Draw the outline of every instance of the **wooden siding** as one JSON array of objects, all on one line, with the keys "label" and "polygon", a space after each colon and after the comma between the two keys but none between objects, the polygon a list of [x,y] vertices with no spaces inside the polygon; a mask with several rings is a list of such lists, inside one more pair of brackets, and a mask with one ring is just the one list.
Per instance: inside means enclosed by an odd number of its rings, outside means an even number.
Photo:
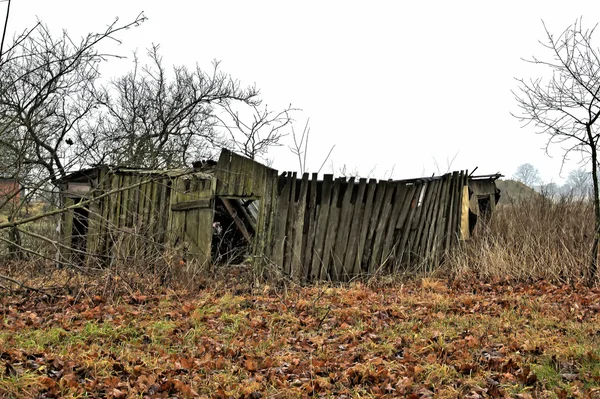
[{"label": "wooden siding", "polygon": [[467,172],[461,171],[439,177],[398,181],[383,181],[339,178],[334,180],[333,175],[326,175],[319,181],[316,174],[299,176],[295,173],[284,173],[278,178],[277,193],[277,216],[272,221],[274,232],[272,246],[266,249],[272,262],[280,266],[287,275],[303,280],[329,279],[335,281],[348,281],[357,277],[383,272],[388,273],[421,270],[430,270],[440,263],[447,251],[468,235],[465,231],[465,222],[468,218],[468,205]]}]

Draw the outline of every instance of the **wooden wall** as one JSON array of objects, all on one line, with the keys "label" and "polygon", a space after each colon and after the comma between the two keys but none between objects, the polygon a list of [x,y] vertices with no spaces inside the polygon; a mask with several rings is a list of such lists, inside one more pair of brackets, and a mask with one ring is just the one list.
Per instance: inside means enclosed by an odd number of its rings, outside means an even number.
[{"label": "wooden wall", "polygon": [[463,202],[468,199],[467,174],[465,170],[436,178],[395,181],[377,181],[373,179],[338,178],[334,180],[332,175],[326,175],[319,181],[316,174],[299,176],[295,173],[284,173],[279,178],[277,188],[277,207],[273,221],[273,240],[269,249],[271,260],[291,276],[304,280],[327,279],[335,281],[347,281],[358,276],[371,275],[377,272],[397,272],[416,269],[429,270],[438,265],[447,250],[461,239],[468,237],[468,204]]},{"label": "wooden wall", "polygon": [[[168,245],[178,249],[178,253],[183,257],[194,258],[201,263],[210,261],[210,245],[212,237],[212,225],[215,189],[216,185],[214,177],[203,173],[175,171],[169,172],[117,171],[102,168],[98,173],[93,190],[82,199],[98,197],[97,201],[92,201],[88,207],[87,232],[85,240],[86,264],[105,266],[114,260],[150,259],[161,254]],[[74,233],[74,220],[77,216],[77,212],[69,211],[63,215],[63,244],[71,250],[64,248],[61,252],[64,261],[80,263],[77,253],[73,248],[77,239]],[[64,202],[67,206],[76,203],[79,199],[65,198]]]},{"label": "wooden wall", "polygon": [[277,184],[278,172],[255,161],[225,149],[223,149],[217,164],[216,175],[217,181],[216,196],[226,198],[239,198],[254,199],[259,201],[259,211],[252,252],[255,263],[260,266],[268,261],[266,257],[269,252],[268,249],[272,247],[274,238],[274,221],[277,217],[276,211],[277,197]]}]

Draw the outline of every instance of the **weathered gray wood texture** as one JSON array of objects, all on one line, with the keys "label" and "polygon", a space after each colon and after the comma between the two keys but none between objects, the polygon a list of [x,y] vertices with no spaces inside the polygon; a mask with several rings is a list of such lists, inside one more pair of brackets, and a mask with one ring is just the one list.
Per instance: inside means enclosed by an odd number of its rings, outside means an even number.
[{"label": "weathered gray wood texture", "polygon": [[334,180],[332,175],[326,175],[319,181],[316,174],[298,177],[295,173],[283,173],[278,179],[275,216],[272,220],[273,230],[272,245],[263,251],[275,265],[279,265],[286,274],[304,280],[328,279],[335,281],[348,281],[355,278],[380,273],[396,273],[406,271],[431,270],[441,262],[446,252],[469,233],[463,231],[466,207],[462,204],[467,192],[467,171],[461,171],[439,177],[398,181],[359,180],[340,178]]},{"label": "weathered gray wood texture", "polygon": [[[368,275],[432,269],[439,265],[447,251],[469,235],[469,202],[468,176],[466,171],[456,172],[439,177],[394,181],[336,178],[327,174],[319,181],[317,174],[279,173],[273,169],[224,149],[216,165],[201,170],[148,171],[100,168],[95,172],[87,198],[99,198],[89,205],[85,251],[93,261],[107,264],[115,260],[125,261],[160,256],[168,249],[181,258],[202,264],[210,262],[215,200],[220,197],[227,206],[230,199],[252,199],[258,201],[258,213],[252,229],[253,235],[243,228],[244,237],[252,242],[252,253],[256,267],[274,265],[290,276],[302,281],[321,280],[345,281]],[[73,247],[74,212],[66,212],[63,217],[63,248]],[[75,259],[74,251],[62,250],[64,259]],[[74,198],[64,198],[65,205],[74,204]]]}]

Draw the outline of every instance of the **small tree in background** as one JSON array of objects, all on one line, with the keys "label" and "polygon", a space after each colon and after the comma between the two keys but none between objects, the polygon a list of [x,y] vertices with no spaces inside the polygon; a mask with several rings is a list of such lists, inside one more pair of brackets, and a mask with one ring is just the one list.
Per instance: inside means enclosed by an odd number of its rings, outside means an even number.
[{"label": "small tree in background", "polygon": [[534,185],[538,185],[542,183],[542,180],[537,169],[531,164],[526,163],[519,166],[513,176],[513,179],[519,181],[528,186],[532,188]]},{"label": "small tree in background", "polygon": [[570,171],[565,184],[571,194],[581,199],[589,197],[592,191],[592,178],[591,173],[584,169],[578,168]]},{"label": "small tree in background", "polygon": [[596,26],[591,29],[584,29],[580,18],[557,36],[552,35],[543,23],[546,36],[545,42],[540,42],[548,54],[548,58],[542,59],[534,57],[526,62],[547,67],[549,74],[542,78],[526,80],[518,78],[519,88],[514,94],[521,112],[514,116],[527,125],[532,124],[537,129],[537,133],[548,136],[546,149],[556,144],[563,148],[563,161],[567,159],[571,153],[576,152],[591,161],[595,220],[595,233],[593,239],[588,279],[591,285],[597,278],[597,262],[600,237],[600,202],[598,180],[598,141],[599,137],[598,120],[600,116],[600,50],[591,43]]}]

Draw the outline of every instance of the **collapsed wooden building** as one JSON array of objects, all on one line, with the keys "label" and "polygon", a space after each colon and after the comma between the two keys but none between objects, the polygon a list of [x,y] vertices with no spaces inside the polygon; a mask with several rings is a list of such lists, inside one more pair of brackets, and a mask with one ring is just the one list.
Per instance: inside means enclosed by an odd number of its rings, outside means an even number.
[{"label": "collapsed wooden building", "polygon": [[[462,240],[468,239],[478,218],[489,216],[500,196],[494,182],[501,175],[469,176],[465,170],[435,177],[391,181],[370,179],[340,178],[325,174],[321,180],[316,174],[283,173],[224,149],[217,163],[198,164],[195,168],[161,171],[101,166],[72,173],[61,182],[61,198],[68,211],[63,214],[61,233],[61,261],[81,264],[92,260],[106,263],[162,254],[169,250],[187,262],[210,263],[242,246],[255,264],[275,264],[285,273],[300,280],[322,280],[345,281],[379,272],[394,272],[433,268],[440,264],[448,251]],[[230,244],[225,252],[218,247],[225,240]]]}]

